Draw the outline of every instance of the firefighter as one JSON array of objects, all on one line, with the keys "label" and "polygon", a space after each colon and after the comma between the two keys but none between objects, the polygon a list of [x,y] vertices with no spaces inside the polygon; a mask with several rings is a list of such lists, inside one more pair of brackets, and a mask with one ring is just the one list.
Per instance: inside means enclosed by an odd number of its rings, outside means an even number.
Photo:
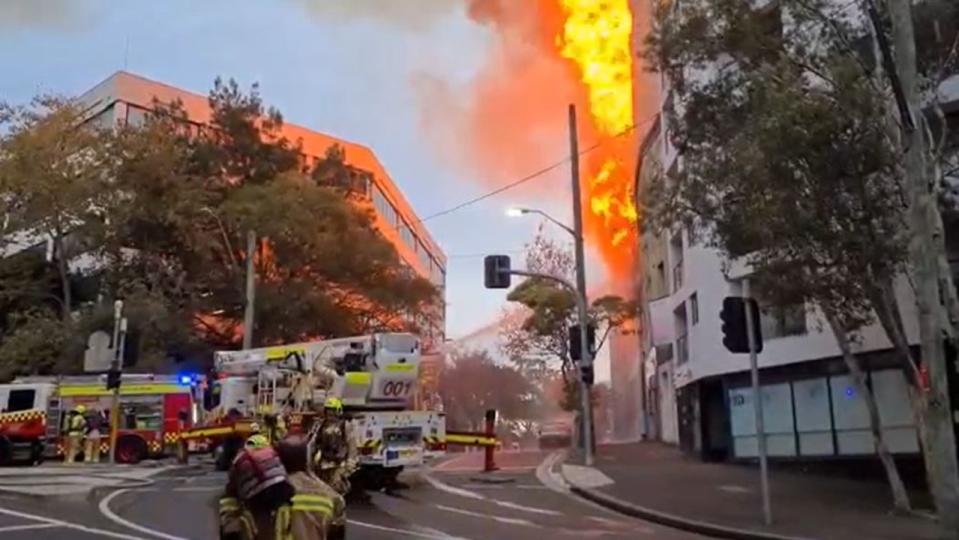
[{"label": "firefighter", "polygon": [[290,510],[280,511],[285,506],[289,506],[293,495],[293,488],[288,481],[287,473],[274,447],[270,445],[263,435],[258,434],[250,437],[230,468],[226,490],[219,502],[219,527],[221,540],[271,540],[277,537],[277,517],[288,514]]},{"label": "firefighter", "polygon": [[86,463],[97,463],[100,459],[100,444],[101,438],[107,428],[107,421],[104,412],[94,410],[86,421],[86,436],[84,450],[84,455]]},{"label": "firefighter", "polygon": [[265,434],[270,443],[275,444],[282,440],[287,435],[287,427],[282,415],[270,413],[264,415]]},{"label": "firefighter", "polygon": [[75,463],[77,455],[81,450],[86,426],[86,420],[84,416],[86,409],[85,405],[80,404],[68,413],[67,424],[66,450],[65,463]]},{"label": "firefighter", "polygon": [[321,480],[343,495],[350,491],[350,485],[349,478],[356,466],[356,451],[350,423],[343,417],[343,406],[341,400],[335,397],[329,397],[324,404],[324,413],[321,421],[311,429],[310,440],[314,464],[314,468]]},{"label": "firefighter", "polygon": [[[345,504],[342,497],[309,470],[309,452],[306,438],[301,435],[293,435],[279,442],[278,451],[281,460],[287,470],[290,482],[294,489],[294,494],[289,510],[289,520],[285,521],[286,516],[281,512],[277,538],[324,540],[332,537],[341,538],[345,528]],[[335,525],[336,531],[331,535],[331,529]]]}]

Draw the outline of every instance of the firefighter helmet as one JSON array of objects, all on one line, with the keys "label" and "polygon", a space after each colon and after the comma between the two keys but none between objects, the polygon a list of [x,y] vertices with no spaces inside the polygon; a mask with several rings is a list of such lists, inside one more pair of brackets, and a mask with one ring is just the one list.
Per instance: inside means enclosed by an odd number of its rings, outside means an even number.
[{"label": "firefighter helmet", "polygon": [[83,404],[79,404],[75,406],[74,411],[79,414],[85,414],[86,412],[86,408]]},{"label": "firefighter helmet", "polygon": [[269,440],[263,435],[259,434],[254,434],[246,440],[245,446],[248,448],[252,448],[256,449],[263,448],[270,446]]},{"label": "firefighter helmet", "polygon": [[338,398],[334,397],[330,397],[325,400],[324,408],[328,410],[333,410],[339,413],[343,413],[343,406],[342,401]]}]

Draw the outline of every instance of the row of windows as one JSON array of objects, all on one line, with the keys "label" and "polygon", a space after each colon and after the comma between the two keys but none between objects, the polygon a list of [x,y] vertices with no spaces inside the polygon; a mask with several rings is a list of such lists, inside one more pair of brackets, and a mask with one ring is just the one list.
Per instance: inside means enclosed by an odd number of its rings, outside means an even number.
[{"label": "row of windows", "polygon": [[[375,209],[389,225],[398,226],[401,239],[408,248],[416,254],[422,265],[428,271],[431,281],[441,288],[445,283],[445,270],[431,254],[424,244],[418,240],[411,227],[399,214],[378,186],[371,185],[368,180],[365,189],[365,194],[371,197]],[[150,111],[133,105],[128,105],[126,121],[130,124],[136,126],[142,125]],[[313,156],[304,156],[304,164],[314,166],[320,158]],[[105,113],[101,115],[106,118],[112,115]]]},{"label": "row of windows", "polygon": [[418,239],[411,227],[398,213],[379,188],[375,184],[372,188],[372,198],[373,204],[377,211],[389,225],[398,227],[400,239],[408,248],[416,254],[423,267],[428,271],[432,282],[436,285],[442,287],[445,283],[445,270],[431,254],[423,242]]}]

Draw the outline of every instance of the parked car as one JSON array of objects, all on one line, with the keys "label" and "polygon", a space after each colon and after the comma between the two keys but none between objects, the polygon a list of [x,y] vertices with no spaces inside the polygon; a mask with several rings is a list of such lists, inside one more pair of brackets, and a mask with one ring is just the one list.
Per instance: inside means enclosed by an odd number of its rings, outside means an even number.
[{"label": "parked car", "polygon": [[544,423],[539,430],[538,442],[540,449],[552,449],[565,448],[571,446],[573,437],[572,426],[568,422],[556,421]]}]

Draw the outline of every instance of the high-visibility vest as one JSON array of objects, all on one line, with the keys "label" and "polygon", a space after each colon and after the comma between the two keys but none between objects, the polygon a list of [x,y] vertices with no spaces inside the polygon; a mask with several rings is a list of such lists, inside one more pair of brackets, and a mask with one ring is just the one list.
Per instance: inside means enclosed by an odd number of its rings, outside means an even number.
[{"label": "high-visibility vest", "polygon": [[275,539],[280,540],[321,540],[326,537],[326,530],[334,512],[334,507],[332,499],[323,495],[315,494],[295,494],[291,500],[290,504],[282,506],[277,512],[275,522]]},{"label": "high-visibility vest", "polygon": [[81,435],[85,431],[86,423],[85,418],[80,414],[75,414],[70,416],[68,420],[68,435]]},{"label": "high-visibility vest", "polygon": [[285,481],[287,477],[286,471],[282,464],[276,451],[271,445],[263,448],[247,448],[243,449],[232,465],[230,473],[239,496],[241,500],[247,501],[267,488]]}]

